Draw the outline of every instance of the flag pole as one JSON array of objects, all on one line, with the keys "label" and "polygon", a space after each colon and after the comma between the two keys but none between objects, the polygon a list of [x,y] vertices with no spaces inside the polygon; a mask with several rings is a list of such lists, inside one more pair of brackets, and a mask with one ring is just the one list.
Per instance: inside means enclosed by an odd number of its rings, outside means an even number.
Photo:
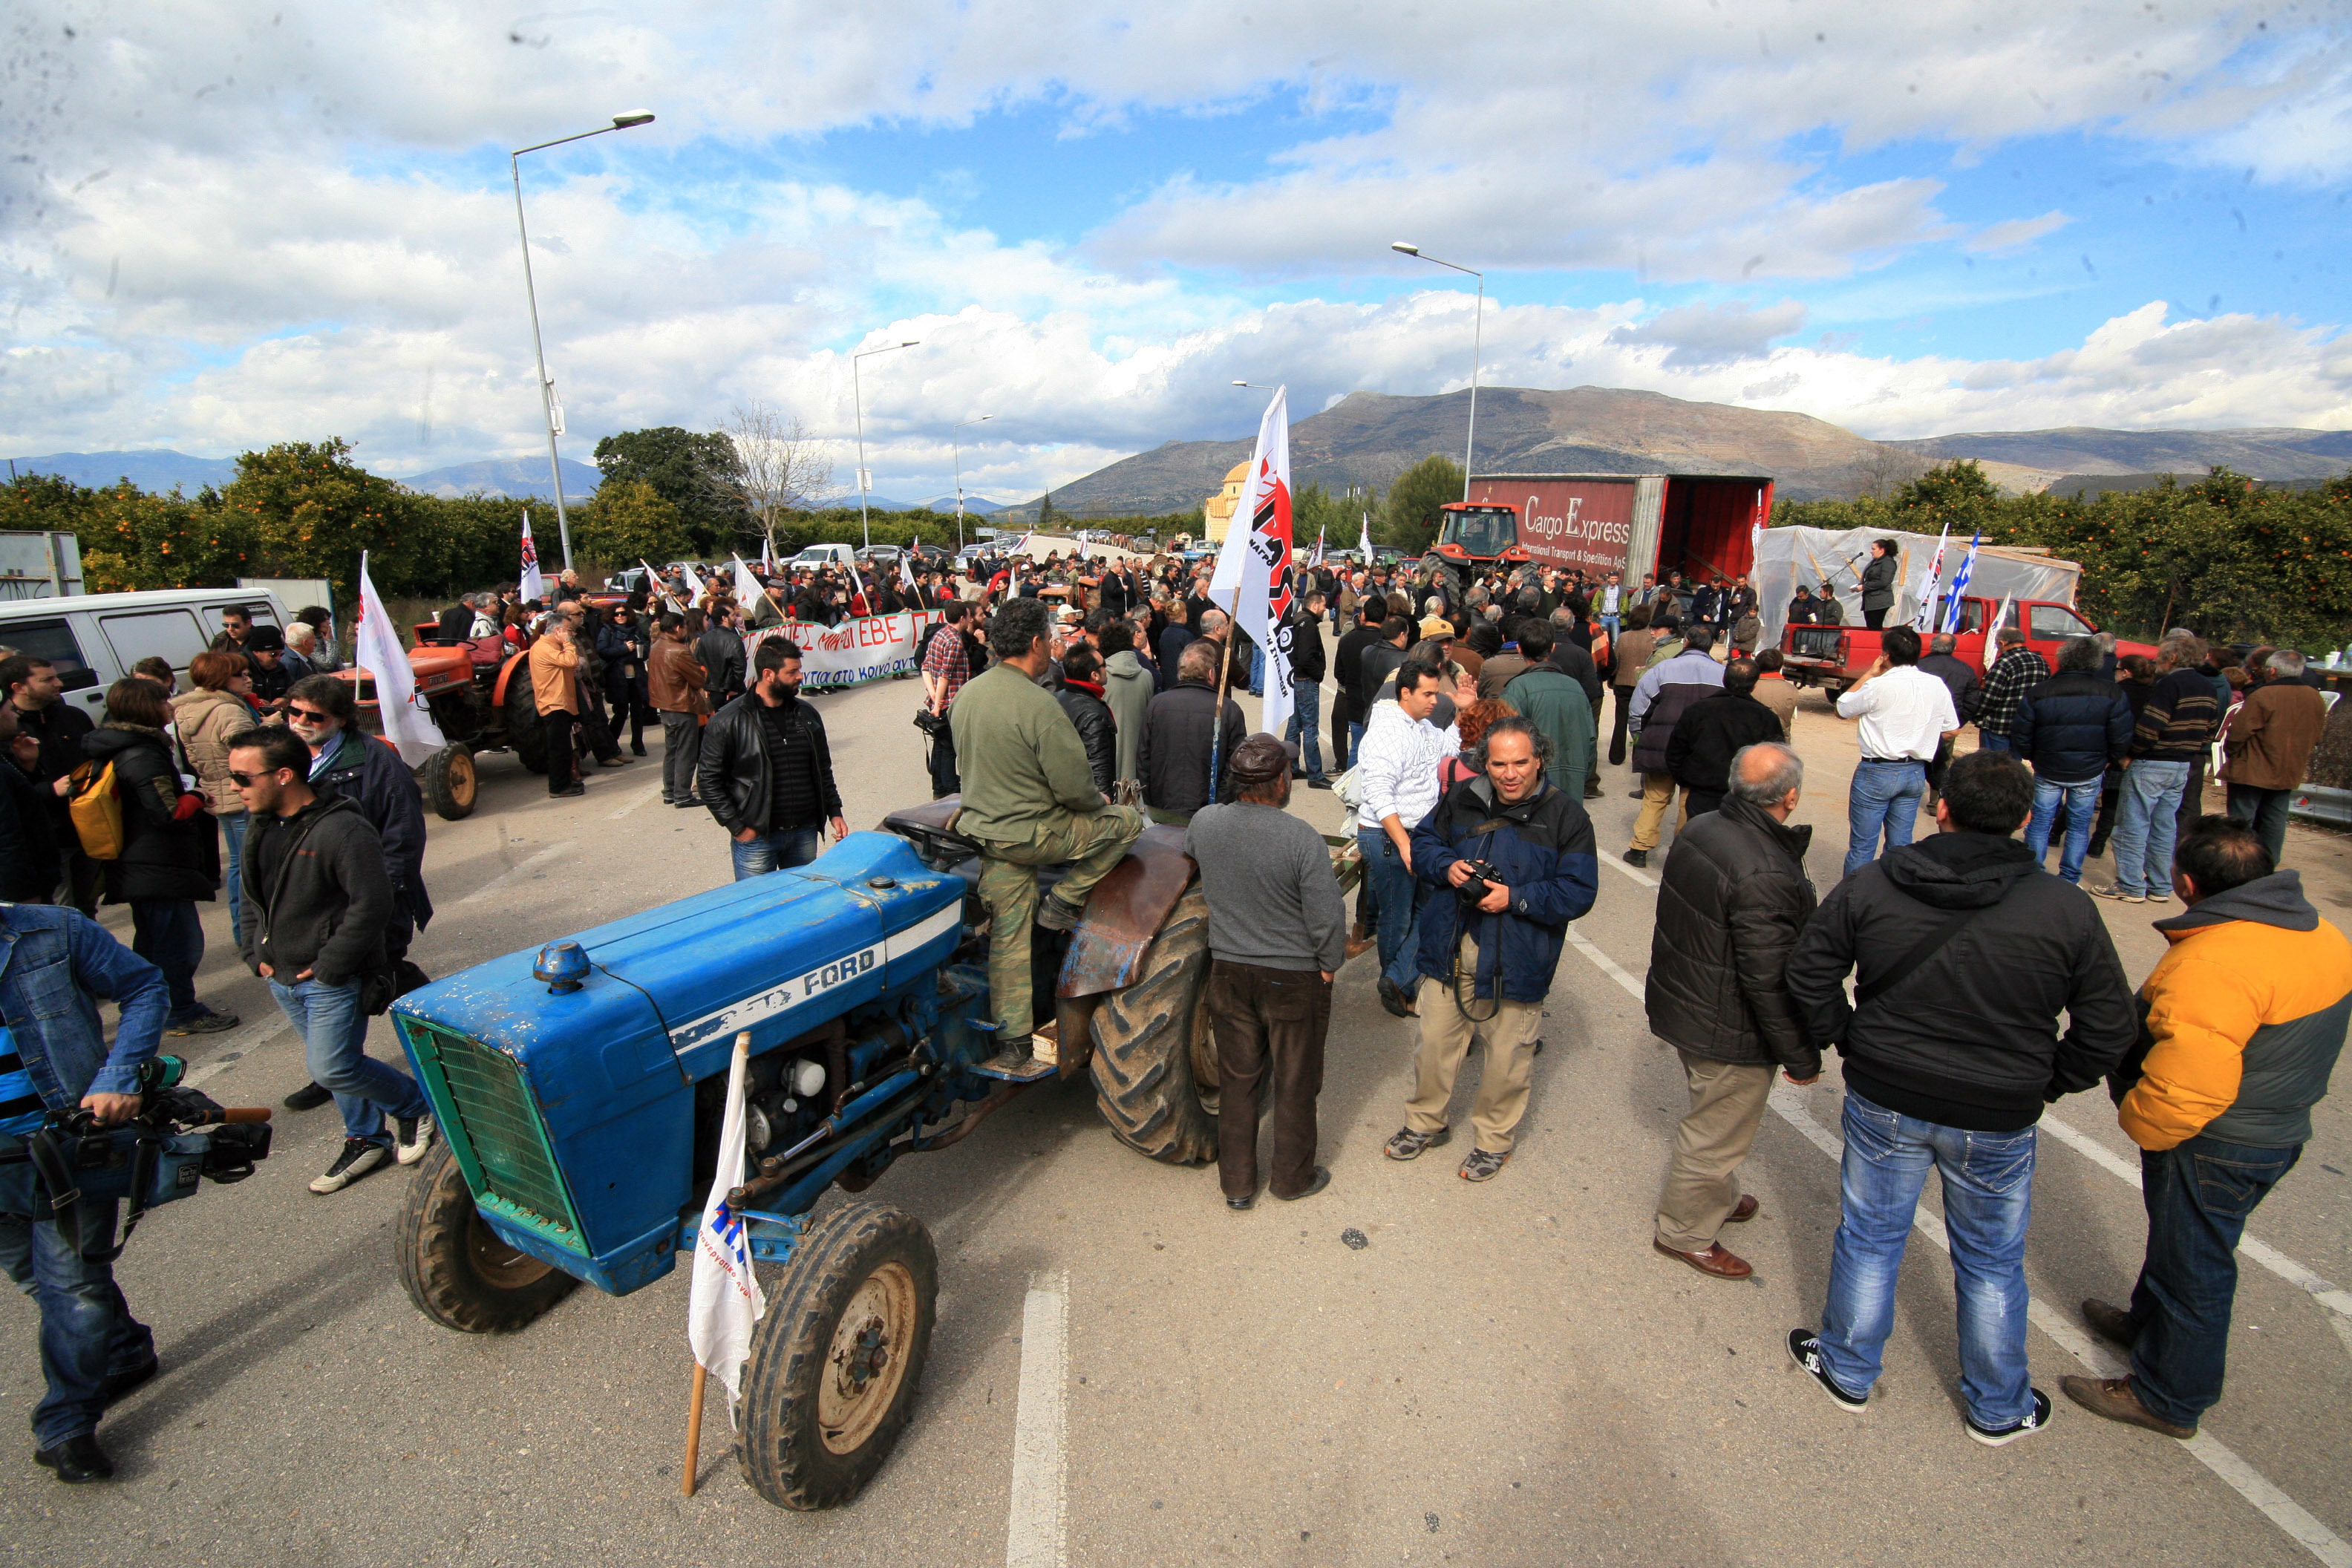
[{"label": "flag pole", "polygon": [[698,1440],[701,1426],[708,1373],[707,1369],[698,1362],[695,1367],[691,1386],[688,1432],[687,1436],[681,1494],[689,1499],[695,1495],[698,1461]]},{"label": "flag pole", "polygon": [[1212,742],[1210,775],[1207,804],[1218,804],[1222,730],[1222,711],[1225,695],[1227,677],[1234,654],[1234,639],[1239,633],[1237,608],[1240,589],[1238,584],[1233,592],[1228,608],[1228,637],[1219,660],[1219,669],[1212,716]]}]

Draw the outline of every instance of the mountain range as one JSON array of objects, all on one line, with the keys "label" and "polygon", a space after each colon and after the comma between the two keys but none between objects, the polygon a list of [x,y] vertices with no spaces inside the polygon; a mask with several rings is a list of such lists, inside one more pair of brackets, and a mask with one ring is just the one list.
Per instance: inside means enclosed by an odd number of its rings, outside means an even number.
[{"label": "mountain range", "polygon": [[[1559,391],[1489,386],[1479,391],[1475,472],[1723,473],[1769,476],[1784,500],[1843,497],[1902,482],[1937,459],[1977,458],[1995,483],[2013,492],[2043,489],[2060,479],[2166,470],[2198,475],[2221,465],[2258,479],[2288,480],[2328,476],[2352,466],[2352,433],[2294,429],[2138,432],[2095,429],[1971,433],[1880,443],[1811,416],[1682,400],[1654,393],[1588,386]],[[1290,426],[1293,485],[1384,488],[1424,456],[1460,453],[1467,424],[1469,395],[1465,391],[1422,398],[1358,392]],[[1075,516],[1153,514],[1192,510],[1218,490],[1228,469],[1250,458],[1253,441],[1172,441],[1119,461],[1052,491],[1055,510]],[[1034,517],[1034,500],[1014,510]]]}]

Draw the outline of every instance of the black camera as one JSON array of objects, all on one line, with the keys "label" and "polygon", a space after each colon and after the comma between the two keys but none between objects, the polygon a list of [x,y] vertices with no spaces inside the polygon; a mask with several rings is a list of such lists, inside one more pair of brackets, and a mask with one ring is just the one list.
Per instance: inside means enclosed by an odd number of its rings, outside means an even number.
[{"label": "black camera", "polygon": [[1469,868],[1470,875],[1457,889],[1457,897],[1466,904],[1475,905],[1483,902],[1501,879],[1501,873],[1488,862],[1477,859],[1465,859],[1462,863]]}]

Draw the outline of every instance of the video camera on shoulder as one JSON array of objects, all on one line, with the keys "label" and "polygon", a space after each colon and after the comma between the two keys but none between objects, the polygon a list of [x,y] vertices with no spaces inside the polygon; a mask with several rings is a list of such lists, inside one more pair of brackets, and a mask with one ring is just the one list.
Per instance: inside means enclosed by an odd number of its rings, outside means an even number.
[{"label": "video camera on shoulder", "polygon": [[86,1198],[107,1204],[127,1201],[123,1242],[146,1209],[193,1194],[202,1180],[228,1184],[247,1179],[270,1152],[272,1131],[268,1108],[225,1108],[184,1082],[185,1062],[164,1054],[142,1065],[138,1086],[140,1109],[128,1122],[103,1127],[85,1107],[50,1115],[48,1125],[27,1140],[27,1152],[53,1215],[61,1219]]}]

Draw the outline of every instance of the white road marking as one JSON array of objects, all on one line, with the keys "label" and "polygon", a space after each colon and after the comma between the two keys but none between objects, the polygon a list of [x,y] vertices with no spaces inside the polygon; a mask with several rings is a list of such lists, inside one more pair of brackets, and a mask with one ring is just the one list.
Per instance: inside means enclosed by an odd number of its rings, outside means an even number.
[{"label": "white road marking", "polygon": [[628,799],[626,803],[607,814],[606,820],[616,820],[626,816],[658,795],[663,785],[657,782],[639,790]]},{"label": "white road marking", "polygon": [[572,851],[576,846],[576,841],[565,841],[546,847],[457,900],[457,907],[461,908],[474,904],[507,889],[510,884],[522,879]]},{"label": "white road marking", "polygon": [[[2333,1284],[2290,1257],[2253,1237],[2243,1236],[2237,1250],[2312,1297],[2323,1306],[2346,1320],[2352,1321],[2352,1292]],[[2059,1119],[2045,1115],[2039,1124],[2064,1142],[2137,1188],[2142,1187],[2142,1173],[2126,1159]]]},{"label": "white road marking", "polygon": [[236,1046],[202,1066],[191,1068],[183,1081],[189,1087],[198,1087],[220,1075],[261,1047],[274,1041],[278,1036],[290,1030],[290,1024],[281,1012],[274,1022],[247,1030]]},{"label": "white road marking", "polygon": [[[2180,1446],[2328,1568],[2352,1568],[2352,1548],[2218,1440],[2202,1431],[2197,1437]],[[2037,1298],[2029,1298],[2029,1319],[2095,1376],[2123,1376],[2129,1369],[2068,1319]],[[1813,1120],[1801,1092],[1783,1080],[1776,1081],[1768,1103],[1785,1121],[1830,1157],[1842,1160],[1843,1144],[1840,1135]],[[1575,945],[1638,1001],[1644,997],[1644,984],[1571,931]],[[1948,1240],[1940,1219],[1923,1209],[1915,1213],[1915,1227],[1948,1253]]]},{"label": "white road marking", "polygon": [[1067,1275],[1055,1271],[1034,1278],[1025,1300],[1006,1557],[1007,1568],[1066,1568],[1065,1438],[1067,1366]]},{"label": "white road marking", "polygon": [[1603,853],[1597,857],[1601,863],[1651,889],[1656,889],[1659,885],[1658,879],[1643,870],[1637,868],[1623,861],[1621,855]]}]

